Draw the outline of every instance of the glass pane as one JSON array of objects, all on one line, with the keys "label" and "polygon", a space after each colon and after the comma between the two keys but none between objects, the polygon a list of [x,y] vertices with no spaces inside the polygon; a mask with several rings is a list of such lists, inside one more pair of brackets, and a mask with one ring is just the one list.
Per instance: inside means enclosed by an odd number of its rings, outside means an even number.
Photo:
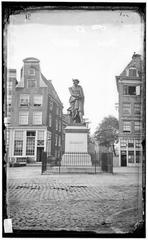
[{"label": "glass pane", "polygon": [[32,137],[28,136],[30,137],[27,136],[26,149],[26,155],[34,155],[35,149],[35,137],[34,136]]},{"label": "glass pane", "polygon": [[33,124],[40,124],[38,125],[42,124],[42,112],[34,112],[33,115]]},{"label": "glass pane", "polygon": [[35,136],[36,134],[36,132],[34,131],[27,131],[27,136]]},{"label": "glass pane", "polygon": [[34,106],[41,106],[42,104],[42,96],[37,95],[39,96],[34,96]]},{"label": "glass pane", "polygon": [[44,140],[44,131],[38,131],[38,140]]},{"label": "glass pane", "polygon": [[17,156],[15,155],[21,156],[22,155],[23,145],[23,141],[21,140],[15,140],[14,143],[14,155]]},{"label": "glass pane", "polygon": [[141,161],[141,152],[140,151],[136,151],[136,163],[140,163]]},{"label": "glass pane", "polygon": [[128,151],[128,162],[130,163],[134,163],[134,151]]},{"label": "glass pane", "polygon": [[15,132],[15,140],[23,140],[23,131],[18,131],[20,130],[16,131]]}]

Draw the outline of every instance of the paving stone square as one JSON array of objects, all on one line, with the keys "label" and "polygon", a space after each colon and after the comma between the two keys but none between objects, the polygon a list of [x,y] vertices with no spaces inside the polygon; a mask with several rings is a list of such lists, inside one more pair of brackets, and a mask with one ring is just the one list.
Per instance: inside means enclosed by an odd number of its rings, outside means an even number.
[{"label": "paving stone square", "polygon": [[20,167],[16,168],[7,168],[7,176],[8,180],[7,187],[8,215],[12,220],[13,229],[22,230],[50,230],[57,231],[61,230],[74,231],[93,231],[99,233],[126,233],[132,231],[136,223],[142,220],[142,176],[140,168],[115,168],[113,174],[104,173],[92,174],[65,174],[41,175],[41,167]]}]

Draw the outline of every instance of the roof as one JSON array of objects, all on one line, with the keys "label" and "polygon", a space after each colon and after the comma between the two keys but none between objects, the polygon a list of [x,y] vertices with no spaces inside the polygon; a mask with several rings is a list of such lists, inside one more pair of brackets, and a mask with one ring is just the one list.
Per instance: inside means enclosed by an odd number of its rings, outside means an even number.
[{"label": "roof", "polygon": [[132,57],[132,60],[130,62],[122,72],[120,75],[121,76],[126,76],[126,70],[132,67],[136,68],[138,71],[139,72],[143,71],[142,70],[142,64],[141,55],[137,54],[134,53]]}]

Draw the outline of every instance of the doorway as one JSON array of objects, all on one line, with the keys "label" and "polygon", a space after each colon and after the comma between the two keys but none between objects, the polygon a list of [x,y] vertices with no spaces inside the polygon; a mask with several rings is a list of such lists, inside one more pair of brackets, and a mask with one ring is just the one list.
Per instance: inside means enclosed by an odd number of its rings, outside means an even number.
[{"label": "doorway", "polygon": [[121,151],[121,166],[127,166],[127,156],[126,151]]},{"label": "doorway", "polygon": [[41,162],[42,161],[41,157],[42,159],[42,152],[44,151],[44,147],[37,147],[37,162]]}]

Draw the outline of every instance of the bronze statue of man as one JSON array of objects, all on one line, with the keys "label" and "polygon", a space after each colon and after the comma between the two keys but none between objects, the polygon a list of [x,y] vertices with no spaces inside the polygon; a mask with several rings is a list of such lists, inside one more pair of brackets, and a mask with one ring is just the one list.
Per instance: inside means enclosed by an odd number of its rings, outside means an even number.
[{"label": "bronze statue of man", "polygon": [[73,79],[73,86],[69,88],[70,93],[71,95],[69,100],[70,106],[68,109],[68,110],[70,113],[70,115],[72,119],[73,123],[83,123],[84,107],[84,95],[82,87],[79,84],[79,80],[77,79]]}]

